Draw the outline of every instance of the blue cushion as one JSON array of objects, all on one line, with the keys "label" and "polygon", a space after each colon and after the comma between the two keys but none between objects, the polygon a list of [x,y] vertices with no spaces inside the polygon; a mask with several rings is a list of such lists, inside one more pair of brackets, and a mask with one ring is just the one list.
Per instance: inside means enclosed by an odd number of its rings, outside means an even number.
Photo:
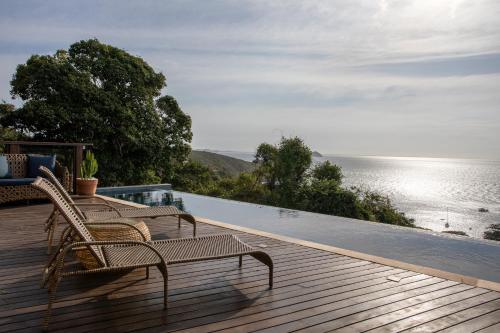
[{"label": "blue cushion", "polygon": [[34,180],[35,182],[35,178],[11,178],[9,179],[0,179],[0,186],[10,186],[27,185],[31,184]]},{"label": "blue cushion", "polygon": [[11,178],[11,174],[9,169],[9,165],[8,163],[5,155],[1,155],[3,156],[0,156],[0,179],[5,178]]},{"label": "blue cushion", "polygon": [[55,169],[56,155],[49,156],[35,155],[28,155],[28,167],[27,178],[34,178],[42,176],[41,172],[38,170],[40,166],[44,166],[48,168],[53,173]]}]

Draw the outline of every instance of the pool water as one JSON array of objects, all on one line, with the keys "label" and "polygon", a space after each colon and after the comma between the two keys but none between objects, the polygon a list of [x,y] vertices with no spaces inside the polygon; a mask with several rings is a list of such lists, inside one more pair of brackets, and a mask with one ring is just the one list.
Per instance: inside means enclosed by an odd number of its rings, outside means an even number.
[{"label": "pool water", "polygon": [[174,199],[170,184],[156,184],[154,185],[128,186],[114,187],[102,187],[97,189],[98,194],[104,195],[149,206],[170,205],[175,205],[182,209],[184,208],[180,198]]},{"label": "pool water", "polygon": [[196,216],[236,225],[356,251],[447,271],[493,281],[500,282],[500,242],[461,237],[417,229],[401,227],[347,218],[234,201],[174,191],[167,187],[143,188],[128,188],[99,189],[98,193],[130,201],[151,205],[163,205],[174,204]]}]

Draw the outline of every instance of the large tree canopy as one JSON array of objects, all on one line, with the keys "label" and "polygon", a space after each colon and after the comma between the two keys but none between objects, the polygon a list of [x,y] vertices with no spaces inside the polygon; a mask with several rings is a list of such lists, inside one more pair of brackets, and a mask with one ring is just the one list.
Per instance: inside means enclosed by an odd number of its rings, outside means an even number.
[{"label": "large tree canopy", "polygon": [[61,50],[52,55],[32,55],[25,64],[19,65],[11,82],[13,97],[20,97],[24,102],[22,106],[15,110],[0,109],[4,112],[0,117],[1,125],[40,141],[89,142],[94,144],[95,154],[100,164],[99,175],[103,184],[123,184],[142,183],[169,179],[172,173],[172,167],[175,163],[186,159],[190,148],[189,143],[192,137],[190,116],[184,114],[173,97],[167,96],[160,97],[162,88],[166,86],[164,74],[156,72],[143,60],[120,49],[101,43],[95,39],[75,43],[67,50]]}]

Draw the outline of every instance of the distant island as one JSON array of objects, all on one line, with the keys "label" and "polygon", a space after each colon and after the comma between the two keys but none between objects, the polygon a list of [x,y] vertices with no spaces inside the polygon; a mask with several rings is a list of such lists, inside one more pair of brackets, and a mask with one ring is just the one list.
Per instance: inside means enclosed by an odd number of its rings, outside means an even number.
[{"label": "distant island", "polygon": [[317,151],[313,151],[312,154],[313,157],[323,157],[323,155]]}]

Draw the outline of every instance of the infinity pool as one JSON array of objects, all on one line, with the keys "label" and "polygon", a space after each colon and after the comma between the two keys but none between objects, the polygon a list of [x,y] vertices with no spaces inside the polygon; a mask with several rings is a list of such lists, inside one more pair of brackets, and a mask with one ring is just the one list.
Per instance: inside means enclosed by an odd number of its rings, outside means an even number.
[{"label": "infinity pool", "polygon": [[416,229],[400,227],[334,216],[253,204],[198,195],[171,190],[168,184],[133,187],[99,188],[98,193],[121,199],[149,205],[174,204],[194,215],[218,221],[333,246],[447,271],[493,281],[500,282],[500,242],[460,237]]}]

